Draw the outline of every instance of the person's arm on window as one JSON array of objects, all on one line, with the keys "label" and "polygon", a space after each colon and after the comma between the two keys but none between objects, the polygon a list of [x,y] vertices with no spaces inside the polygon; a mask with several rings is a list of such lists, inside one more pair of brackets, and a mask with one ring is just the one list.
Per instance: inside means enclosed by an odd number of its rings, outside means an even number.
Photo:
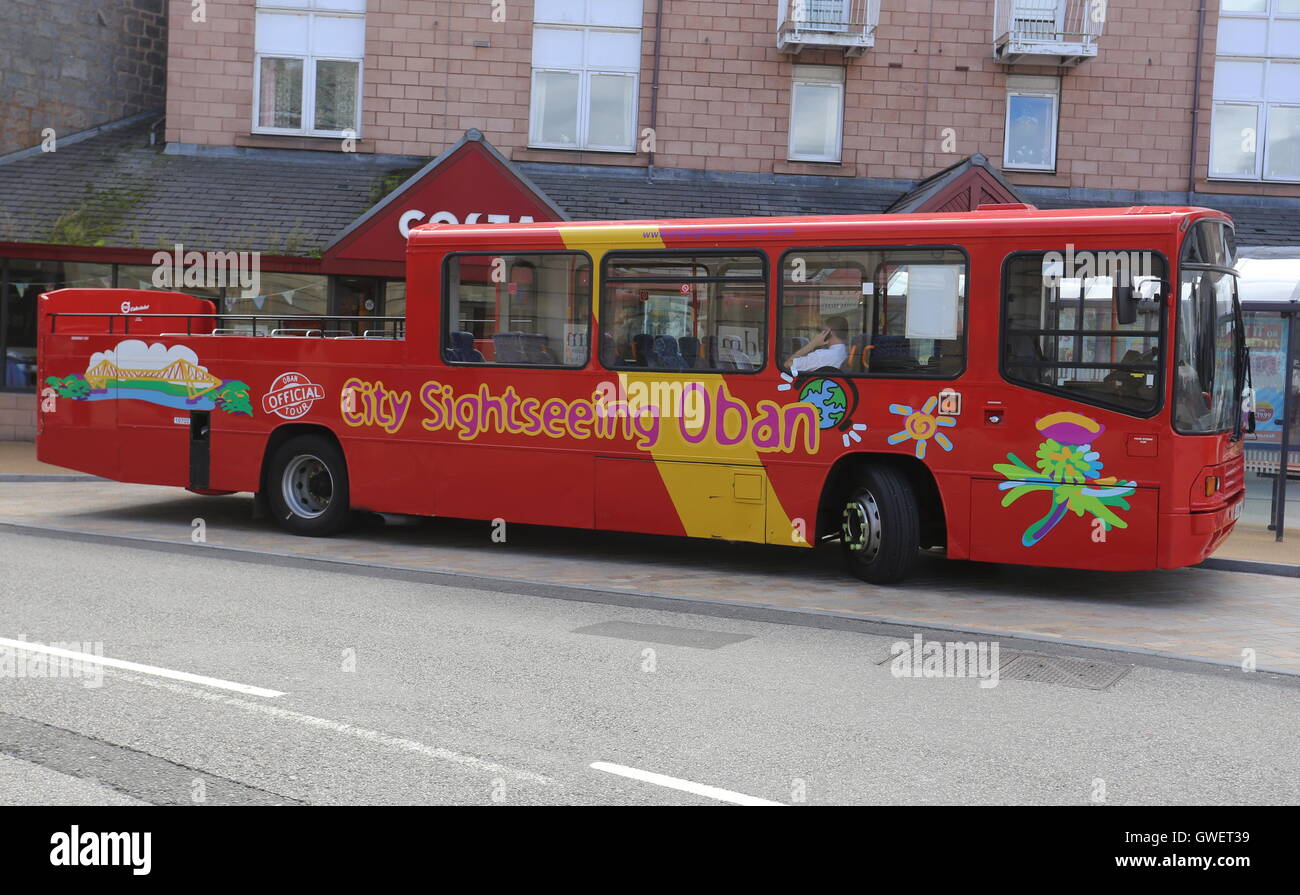
[{"label": "person's arm on window", "polygon": [[787,359],[786,366],[791,372],[795,372],[795,361],[806,356],[816,350],[823,348],[828,344],[831,332],[827,327],[811,338]]}]

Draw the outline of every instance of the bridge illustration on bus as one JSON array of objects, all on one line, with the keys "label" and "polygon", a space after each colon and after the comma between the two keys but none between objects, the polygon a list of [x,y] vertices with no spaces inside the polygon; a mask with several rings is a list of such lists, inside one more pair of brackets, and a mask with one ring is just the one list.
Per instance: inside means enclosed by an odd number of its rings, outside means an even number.
[{"label": "bridge illustration on bus", "polygon": [[197,354],[184,345],[165,346],[161,343],[148,344],[139,340],[124,340],[107,351],[93,354],[84,373],[63,377],[47,377],[45,382],[59,395],[77,400],[95,401],[134,399],[182,410],[205,410],[220,409],[233,414],[251,415],[247,384],[237,380],[224,380],[214,375],[199,363]]}]

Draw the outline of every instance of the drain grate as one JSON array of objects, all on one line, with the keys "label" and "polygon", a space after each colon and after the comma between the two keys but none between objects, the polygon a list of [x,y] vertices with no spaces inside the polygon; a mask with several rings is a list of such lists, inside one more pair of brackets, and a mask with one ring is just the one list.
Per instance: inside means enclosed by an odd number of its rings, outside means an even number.
[{"label": "drain grate", "polygon": [[1107,689],[1127,674],[1129,667],[1112,663],[1102,663],[1075,658],[1016,652],[1003,655],[999,675],[1003,679],[1018,680],[1097,690]]},{"label": "drain grate", "polygon": [[[1071,657],[1057,656],[1006,649],[999,649],[999,663],[998,678],[1008,680],[1016,680],[1095,690],[1107,690],[1127,674],[1131,666],[1114,663],[1093,661]],[[895,660],[893,650],[876,664],[885,665]],[[910,650],[899,657],[910,662]],[[945,646],[947,642],[941,642],[939,646]]]}]

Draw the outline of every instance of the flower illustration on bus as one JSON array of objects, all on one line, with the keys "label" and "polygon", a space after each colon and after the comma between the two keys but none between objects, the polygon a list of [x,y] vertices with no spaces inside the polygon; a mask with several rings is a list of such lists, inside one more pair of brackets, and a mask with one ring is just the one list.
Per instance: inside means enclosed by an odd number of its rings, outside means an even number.
[{"label": "flower illustration on bus", "polygon": [[112,349],[92,354],[84,374],[47,377],[46,382],[60,397],[88,401],[133,399],[182,410],[220,410],[233,415],[252,415],[248,384],[238,380],[222,380],[200,364],[196,352],[183,345],[165,346],[161,343],[148,344],[139,340],[123,340]]},{"label": "flower illustration on bus", "polygon": [[891,404],[889,408],[890,413],[905,417],[903,429],[887,437],[887,442],[892,445],[911,440],[916,442],[914,452],[918,460],[926,457],[928,441],[933,440],[945,451],[952,451],[954,446],[950,438],[941,429],[956,426],[956,419],[950,416],[939,416],[935,412],[939,404],[939,396],[931,396],[918,411],[910,405],[898,404]]},{"label": "flower illustration on bus", "polygon": [[1050,493],[1050,505],[1046,515],[1029,526],[1022,534],[1023,546],[1032,547],[1039,543],[1071,512],[1080,517],[1087,511],[1107,531],[1129,527],[1116,511],[1131,509],[1126,498],[1136,493],[1136,482],[1101,475],[1103,465],[1100,454],[1091,446],[1105,431],[1104,425],[1078,413],[1064,411],[1047,415],[1036,421],[1036,427],[1044,439],[1037,449],[1035,467],[1031,467],[1012,452],[1007,454],[1008,463],[995,464],[993,468],[1007,479],[998,485],[1000,491],[1007,492],[1000,504],[1007,507],[1029,493],[1042,491]]}]

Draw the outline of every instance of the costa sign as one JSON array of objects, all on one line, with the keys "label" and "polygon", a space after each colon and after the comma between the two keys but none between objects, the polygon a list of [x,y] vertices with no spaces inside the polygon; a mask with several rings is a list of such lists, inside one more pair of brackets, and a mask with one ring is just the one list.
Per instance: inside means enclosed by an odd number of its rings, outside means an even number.
[{"label": "costa sign", "polygon": [[307,414],[315,402],[325,397],[324,387],[312,382],[302,374],[295,372],[286,372],[276,378],[262,399],[262,407],[264,412],[292,420],[301,418]]},{"label": "costa sign", "polygon": [[[470,224],[481,223],[511,223],[511,216],[507,214],[486,214],[475,212],[468,214],[462,222],[454,213],[447,211],[438,211],[426,219],[425,212],[417,209],[412,209],[403,213],[398,220],[398,230],[403,239],[408,237],[411,226],[420,223]],[[535,219],[530,215],[521,215],[516,222],[521,223],[532,223]]]},{"label": "costa sign", "polygon": [[323,265],[328,272],[373,274],[399,278],[406,275],[405,256],[410,229],[422,224],[456,224],[557,222],[567,219],[565,213],[523,176],[522,172],[489,145],[479,132],[471,131],[456,145],[409,178],[349,226],[323,252]]}]

